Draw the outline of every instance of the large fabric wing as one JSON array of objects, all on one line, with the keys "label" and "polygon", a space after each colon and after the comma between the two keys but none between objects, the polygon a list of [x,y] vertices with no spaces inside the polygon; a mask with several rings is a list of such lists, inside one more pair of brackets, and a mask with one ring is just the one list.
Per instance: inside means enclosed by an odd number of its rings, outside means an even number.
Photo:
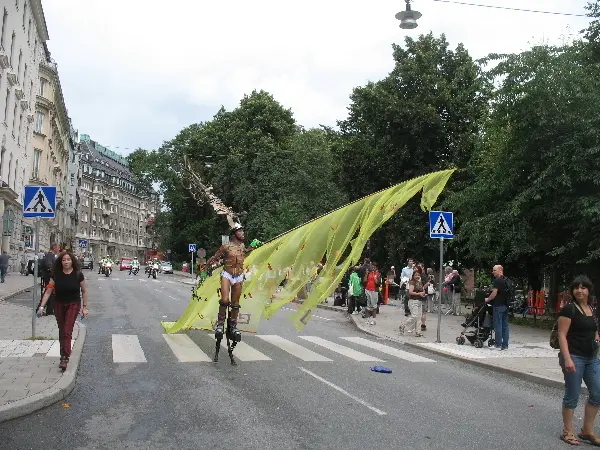
[{"label": "large fabric wing", "polygon": [[[302,304],[292,316],[293,323],[299,331],[307,324],[317,306],[333,292],[349,269],[358,262],[368,239],[410,199],[422,190],[421,207],[425,212],[431,209],[453,173],[455,169],[436,172],[413,179],[370,195],[289,231],[250,253],[245,261],[246,279],[240,301],[241,307],[238,328],[243,331],[255,333],[262,318],[270,318],[282,307],[296,298],[301,290],[306,298]],[[219,305],[220,269],[194,289],[192,298],[186,309],[177,322],[161,322],[167,334],[189,329],[214,330]],[[325,263],[317,274],[317,267],[321,261]],[[287,280],[284,286],[278,289],[285,278]]]}]

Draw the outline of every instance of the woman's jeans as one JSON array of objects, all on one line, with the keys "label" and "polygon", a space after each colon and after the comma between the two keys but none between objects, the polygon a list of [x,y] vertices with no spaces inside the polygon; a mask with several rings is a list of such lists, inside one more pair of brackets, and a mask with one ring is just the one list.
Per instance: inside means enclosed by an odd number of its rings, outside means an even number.
[{"label": "woman's jeans", "polygon": [[573,410],[576,409],[581,391],[582,379],[585,383],[589,391],[588,403],[596,407],[600,407],[600,359],[592,357],[585,357],[574,355],[570,355],[575,365],[575,372],[567,372],[565,368],[565,363],[563,355],[559,352],[559,364],[563,371],[565,383],[565,393],[563,399],[563,407]]}]

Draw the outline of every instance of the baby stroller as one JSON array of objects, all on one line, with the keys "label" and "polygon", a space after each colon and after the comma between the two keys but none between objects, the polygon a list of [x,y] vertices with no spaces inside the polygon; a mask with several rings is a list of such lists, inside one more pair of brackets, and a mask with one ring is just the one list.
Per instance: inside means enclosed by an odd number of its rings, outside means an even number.
[{"label": "baby stroller", "polygon": [[482,348],[486,340],[488,346],[491,347],[495,345],[495,340],[492,336],[493,332],[493,317],[492,315],[493,309],[492,305],[488,304],[484,301],[478,306],[474,307],[472,314],[462,325],[465,329],[461,333],[461,335],[456,338],[457,345],[464,345],[467,340],[477,348]]}]

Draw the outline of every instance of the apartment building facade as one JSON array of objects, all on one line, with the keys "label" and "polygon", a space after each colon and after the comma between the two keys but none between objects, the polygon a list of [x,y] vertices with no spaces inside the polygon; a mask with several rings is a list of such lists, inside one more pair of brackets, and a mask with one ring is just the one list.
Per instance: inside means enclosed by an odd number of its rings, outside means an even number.
[{"label": "apartment building facade", "polygon": [[36,95],[38,88],[38,73],[40,62],[44,60],[44,46],[49,37],[42,6],[40,0],[7,0],[0,3],[0,187],[1,249],[7,251],[15,259],[20,258],[25,252],[30,239],[27,235],[27,228],[23,225],[22,209],[23,186],[28,182],[29,170],[33,156],[32,137]]},{"label": "apartment building facade", "polygon": [[[55,219],[41,219],[39,242],[41,251],[48,249],[54,244],[74,248],[77,222],[77,192],[79,181],[77,177],[79,173],[78,160],[75,147],[77,135],[68,116],[56,63],[52,59],[47,47],[43,44],[44,57],[39,63],[39,87],[35,97],[35,109],[32,142],[33,149],[30,167],[28,185],[56,186],[56,198]],[[24,219],[25,239],[25,247],[31,251],[35,242],[35,236],[30,232],[33,228],[33,219]]]},{"label": "apartment building facade", "polygon": [[92,140],[89,135],[81,134],[79,148],[81,177],[79,219],[77,240],[88,240],[88,249],[79,249],[79,253],[91,256],[96,260],[108,255],[117,260],[126,257],[137,257],[141,260],[145,259],[148,250],[154,250],[158,245],[154,231],[154,221],[159,208],[159,197],[155,191],[145,191],[138,186],[134,176],[129,169],[127,160],[109,149]]}]

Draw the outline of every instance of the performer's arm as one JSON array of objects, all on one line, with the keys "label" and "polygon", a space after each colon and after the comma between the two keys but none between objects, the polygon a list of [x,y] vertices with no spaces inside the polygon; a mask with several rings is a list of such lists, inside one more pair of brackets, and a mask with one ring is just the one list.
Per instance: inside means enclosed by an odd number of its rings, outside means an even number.
[{"label": "performer's arm", "polygon": [[222,245],[217,251],[214,256],[209,259],[206,264],[207,266],[211,266],[222,258],[224,254],[226,249],[225,245]]}]

